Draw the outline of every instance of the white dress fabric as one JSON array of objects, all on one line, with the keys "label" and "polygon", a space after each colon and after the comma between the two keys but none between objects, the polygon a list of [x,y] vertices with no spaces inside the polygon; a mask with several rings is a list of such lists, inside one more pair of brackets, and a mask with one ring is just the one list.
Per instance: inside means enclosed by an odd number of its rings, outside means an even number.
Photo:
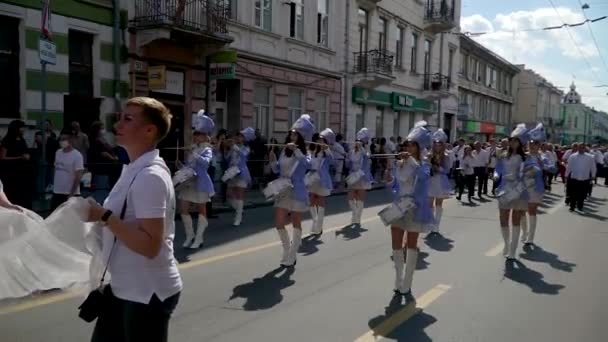
[{"label": "white dress fabric", "polygon": [[[428,197],[431,198],[446,199],[450,197],[450,188],[448,187],[446,188],[442,180],[442,177],[448,177],[437,173],[430,178],[429,193]],[[448,154],[446,153],[443,160],[443,168],[449,168],[451,164],[450,158]]]},{"label": "white dress fabric", "polygon": [[10,210],[0,207],[0,263],[0,299],[19,298],[41,291],[54,289],[81,288],[91,289],[99,285],[99,281],[105,265],[101,258],[99,229],[96,225],[83,223],[83,217],[88,214],[88,201],[81,198],[72,198],[61,206],[45,220],[33,212],[26,210],[22,213],[15,210]]},{"label": "white dress fabric", "polygon": [[[238,166],[239,165],[241,156],[240,151],[241,148],[247,149],[247,147],[241,146],[243,147],[237,146],[235,145],[232,151],[231,152],[231,158],[230,160],[231,162],[230,166]],[[236,176],[229,180],[227,184],[230,187],[248,188],[248,182],[244,179],[242,177]]]},{"label": "white dress fabric", "polygon": [[[544,194],[543,192],[539,192],[537,191],[533,188],[529,188],[527,189],[528,193],[528,202],[531,203],[538,204],[542,203],[542,201]],[[531,154],[527,155],[531,158],[541,158],[541,154],[534,156]],[[543,161],[539,161],[539,165],[543,165]]]},{"label": "white dress fabric", "polygon": [[[178,199],[192,203],[200,204],[204,204],[210,201],[209,193],[203,192],[198,191],[196,187],[196,176],[182,185],[178,193]],[[196,149],[194,149],[188,158],[188,164],[193,160],[193,156],[198,155],[203,151],[204,147],[200,147]]]},{"label": "white dress fabric", "polygon": [[[511,157],[505,157],[502,162],[504,163],[504,174],[501,181],[505,183],[504,186],[501,183],[501,188],[507,189],[514,188],[520,180],[519,179],[519,174],[520,174],[523,162],[521,156],[514,153]],[[498,200],[499,209],[510,210],[527,210],[528,202],[520,197],[514,200],[506,202]]]},{"label": "white dress fabric", "polygon": [[[292,188],[283,195],[275,200],[274,207],[279,208],[285,209],[291,212],[307,212],[309,209],[308,205],[304,202],[296,200],[295,195],[293,188]],[[279,160],[280,177],[291,178],[291,172],[295,164],[299,160],[294,156],[288,157],[282,154]]]},{"label": "white dress fabric", "polygon": [[[408,158],[402,165],[397,164],[395,171],[395,181],[399,181],[399,197],[414,196],[416,173],[419,163],[412,158]],[[404,217],[395,222],[392,226],[409,232],[414,232],[425,233],[430,232],[433,226],[426,224],[419,224],[414,221],[417,209],[409,210]]]},{"label": "white dress fabric", "polygon": [[[363,154],[368,152],[360,150],[355,152],[354,147],[349,154],[350,161],[351,163],[350,172],[353,172],[361,170],[363,165]],[[351,190],[369,190],[372,188],[372,184],[368,181],[364,179],[365,175],[358,182],[348,187]]]},{"label": "white dress fabric", "polygon": [[[310,187],[308,187],[308,191],[319,196],[326,197],[331,194],[331,190],[326,188],[322,186],[320,182],[317,182]],[[317,171],[321,168],[321,164],[324,160],[323,153],[319,153],[319,156],[317,157],[314,156],[314,152],[310,155],[311,161],[311,171]]]}]

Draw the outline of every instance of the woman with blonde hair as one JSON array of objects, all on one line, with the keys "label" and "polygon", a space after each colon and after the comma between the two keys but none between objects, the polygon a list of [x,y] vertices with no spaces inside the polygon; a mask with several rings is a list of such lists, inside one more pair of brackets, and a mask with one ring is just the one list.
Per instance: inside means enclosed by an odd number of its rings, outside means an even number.
[{"label": "woman with blonde hair", "polygon": [[234,138],[228,141],[228,163],[229,167],[224,175],[223,180],[227,181],[227,196],[231,205],[235,210],[235,218],[232,226],[240,226],[242,219],[244,204],[244,195],[245,191],[251,183],[251,177],[247,163],[249,157],[250,151],[247,143],[255,139],[255,129],[248,127],[237,133]]},{"label": "woman with blonde hair", "polygon": [[430,153],[431,175],[429,193],[429,197],[431,202],[431,206],[434,210],[434,221],[431,225],[432,229],[430,234],[440,234],[439,229],[443,212],[443,201],[450,197],[450,185],[448,177],[451,167],[451,160],[446,151],[445,145],[448,139],[448,137],[442,129],[439,129],[432,134],[433,146]]},{"label": "woman with blonde hair", "polygon": [[333,183],[328,169],[333,161],[333,155],[330,148],[335,142],[335,134],[329,127],[319,134],[313,136],[313,143],[309,145],[309,150],[311,162],[311,169],[306,177],[308,190],[310,194],[310,210],[313,223],[311,231],[312,235],[319,236],[323,234],[323,224],[325,213],[325,198],[330,195],[333,188]]},{"label": "woman with blonde hair", "polygon": [[[537,224],[537,210],[539,205],[542,201],[544,195],[545,187],[543,172],[545,165],[549,165],[550,162],[540,150],[540,146],[544,141],[546,136],[542,123],[539,123],[536,127],[528,131],[528,135],[530,138],[530,142],[528,146],[529,150],[524,165],[524,169],[523,176],[526,187],[528,204],[527,213],[523,214],[521,219],[522,241],[525,245],[533,245]],[[528,228],[528,217],[529,219],[529,231]]]},{"label": "woman with blonde hair", "polygon": [[370,153],[367,146],[371,137],[367,128],[363,128],[357,133],[355,145],[351,150],[347,158],[346,162],[349,169],[349,175],[347,178],[347,182],[349,190],[348,197],[349,205],[352,211],[351,226],[360,226],[362,213],[364,206],[366,191],[371,189],[373,180],[371,169],[371,164]]},{"label": "woman with blonde hair", "polygon": [[[192,249],[198,249],[204,242],[204,233],[208,225],[206,205],[215,193],[213,183],[208,173],[208,169],[213,158],[212,146],[210,144],[210,136],[215,126],[213,120],[205,114],[205,110],[201,110],[194,119],[193,126],[193,144],[186,165],[194,171],[195,177],[192,178],[181,187],[178,192],[178,197],[180,204],[180,212],[186,235],[183,247],[188,247]],[[197,229],[195,234],[192,218],[190,214],[190,208],[192,204],[197,206],[198,214]]]},{"label": "woman with blonde hair", "polygon": [[[314,128],[309,115],[302,115],[295,123],[286,137],[284,149],[279,158],[271,151],[269,155],[270,165],[274,173],[279,175],[278,179],[270,183],[269,188],[281,184],[274,197],[275,217],[276,228],[282,244],[283,252],[280,263],[284,267],[293,267],[296,263],[297,254],[302,238],[302,213],[308,211],[308,195],[304,181],[305,174],[310,167],[310,161],[306,153],[305,141],[311,141]],[[285,227],[287,223],[288,215],[291,219],[293,230],[293,235],[291,239]]]},{"label": "woman with blonde hair", "polygon": [[129,99],[115,126],[116,132],[116,142],[128,152],[130,163],[124,167],[119,179],[102,206],[92,204],[87,221],[100,223],[103,235],[102,242],[103,260],[107,261],[108,271],[111,275],[110,284],[103,288],[103,304],[98,316],[92,338],[92,342],[121,341],[141,341],[164,342],[168,339],[169,320],[178,303],[182,287],[182,281],[173,252],[173,243],[175,231],[174,220],[176,205],[171,173],[155,146],[170,132],[171,114],[161,102],[146,96]]}]

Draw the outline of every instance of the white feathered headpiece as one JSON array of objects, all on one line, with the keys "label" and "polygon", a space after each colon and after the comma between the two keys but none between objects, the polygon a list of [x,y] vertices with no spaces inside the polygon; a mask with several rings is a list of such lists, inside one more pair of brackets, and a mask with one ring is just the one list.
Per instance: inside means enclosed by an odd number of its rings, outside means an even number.
[{"label": "white feathered headpiece", "polygon": [[335,142],[336,136],[334,132],[329,128],[327,128],[321,132],[320,135],[320,136],[326,140],[328,145],[333,145]]},{"label": "white feathered headpiece", "polygon": [[448,141],[448,137],[444,131],[442,131],[444,130],[440,128],[432,134],[432,138],[433,142],[444,143],[445,143]]},{"label": "white feathered headpiece", "polygon": [[528,143],[529,139],[528,130],[525,124],[520,122],[512,132],[510,136],[511,138],[515,138],[519,139],[522,145],[526,145]]},{"label": "white feathered headpiece", "polygon": [[370,138],[370,134],[368,129],[364,127],[357,133],[356,138],[357,141],[360,141],[366,144],[369,142]]},{"label": "white feathered headpiece", "polygon": [[418,121],[414,126],[407,136],[406,140],[415,142],[419,145],[420,149],[426,149],[430,148],[431,142],[431,134],[429,130],[424,126],[428,126],[426,121]]},{"label": "white feathered headpiece", "polygon": [[546,139],[546,135],[544,127],[542,123],[538,123],[536,127],[528,131],[528,134],[531,141],[538,142],[544,142]]},{"label": "white feathered headpiece", "polygon": [[252,127],[248,127],[244,129],[239,132],[243,135],[243,136],[246,142],[247,142],[251,141],[255,139],[255,131]]},{"label": "white feathered headpiece", "polygon": [[306,141],[311,141],[315,128],[311,118],[309,114],[304,114],[293,124],[292,129],[298,132]]},{"label": "white feathered headpiece", "polygon": [[204,109],[201,109],[194,118],[192,125],[193,130],[196,132],[206,134],[211,134],[215,127],[214,120],[207,116]]}]

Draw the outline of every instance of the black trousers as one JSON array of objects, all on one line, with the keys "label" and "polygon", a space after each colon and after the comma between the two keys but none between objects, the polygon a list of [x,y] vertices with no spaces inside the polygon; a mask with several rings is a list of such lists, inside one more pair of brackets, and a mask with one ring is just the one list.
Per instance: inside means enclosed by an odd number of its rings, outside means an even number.
[{"label": "black trousers", "polygon": [[575,179],[569,178],[567,185],[567,197],[569,205],[571,210],[577,209],[582,210],[584,205],[584,202],[587,196],[589,189],[591,185],[589,180],[580,181]]},{"label": "black trousers", "polygon": [[477,184],[478,188],[477,189],[478,197],[482,197],[482,192],[487,195],[487,185],[488,179],[487,168],[485,167],[475,167],[474,170],[474,174],[477,179]]},{"label": "black trousers", "polygon": [[486,185],[484,189],[484,193],[487,194],[487,186],[488,180],[491,176],[493,180],[492,189],[492,193],[494,194],[498,186],[498,182],[497,181],[493,179],[494,171],[495,173],[495,168],[489,168],[487,169],[486,178]]},{"label": "black trousers", "polygon": [[179,301],[180,293],[175,294],[161,302],[155,294],[149,304],[144,304],[123,300],[116,297],[112,294],[109,285],[105,290],[111,293],[105,298],[109,299],[106,307],[97,320],[91,342],[168,342],[168,331],[170,318]]},{"label": "black trousers", "polygon": [[469,200],[471,199],[474,193],[475,187],[475,176],[474,174],[472,175],[465,175],[462,182],[459,183],[458,194],[458,198],[460,199],[464,191],[465,185],[466,187],[468,192],[468,196]]}]

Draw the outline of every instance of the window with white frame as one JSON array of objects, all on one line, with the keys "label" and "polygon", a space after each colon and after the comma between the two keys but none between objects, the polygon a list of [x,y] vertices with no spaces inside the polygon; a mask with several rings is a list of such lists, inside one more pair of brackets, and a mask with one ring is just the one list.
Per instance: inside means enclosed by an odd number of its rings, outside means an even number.
[{"label": "window with white frame", "polygon": [[430,74],[431,61],[431,57],[432,41],[428,39],[426,39],[424,43],[424,73],[428,75],[429,74]]},{"label": "window with white frame", "polygon": [[453,76],[454,61],[456,50],[452,48],[449,49],[448,64],[448,72],[447,76],[450,77],[451,80]]},{"label": "window with white frame", "polygon": [[304,0],[291,0],[290,4],[290,37],[302,40],[304,39]]},{"label": "window with white frame", "polygon": [[272,31],[272,0],[255,0],[254,6],[255,26],[267,31]]},{"label": "window with white frame", "polygon": [[329,31],[329,0],[318,0],[317,29],[317,43],[322,46],[328,47],[329,43],[328,41]]},{"label": "window with white frame", "polygon": [[412,32],[411,36],[411,40],[410,45],[411,43],[410,64],[410,71],[414,74],[417,70],[417,65],[418,43],[419,34],[415,32]]},{"label": "window with white frame", "polygon": [[254,88],[254,115],[253,119],[255,128],[260,130],[262,134],[266,137],[270,137],[272,132],[271,125],[270,99],[271,87],[267,85],[261,84],[256,84]]},{"label": "window with white frame", "polygon": [[368,11],[362,8],[358,8],[358,15],[359,37],[359,52],[367,51],[368,47],[368,29],[369,15]]},{"label": "window with white frame", "polygon": [[328,127],[329,117],[329,109],[328,111],[329,103],[329,97],[325,94],[317,93],[315,100],[315,111],[313,119],[315,120],[315,125],[319,131],[320,131]]},{"label": "window with white frame", "polygon": [[403,67],[403,46],[404,32],[404,28],[402,27],[398,27],[398,33],[396,43],[396,56],[395,63],[396,67],[401,68]]},{"label": "window with white frame", "polygon": [[303,114],[304,108],[303,104],[304,102],[304,92],[299,89],[290,88],[288,94],[288,110],[289,118],[288,116],[289,123],[289,127],[292,127],[293,123]]},{"label": "window with white frame", "polygon": [[387,49],[387,32],[388,28],[387,21],[385,18],[380,17],[378,23],[379,27],[378,38],[378,49],[382,51]]}]

